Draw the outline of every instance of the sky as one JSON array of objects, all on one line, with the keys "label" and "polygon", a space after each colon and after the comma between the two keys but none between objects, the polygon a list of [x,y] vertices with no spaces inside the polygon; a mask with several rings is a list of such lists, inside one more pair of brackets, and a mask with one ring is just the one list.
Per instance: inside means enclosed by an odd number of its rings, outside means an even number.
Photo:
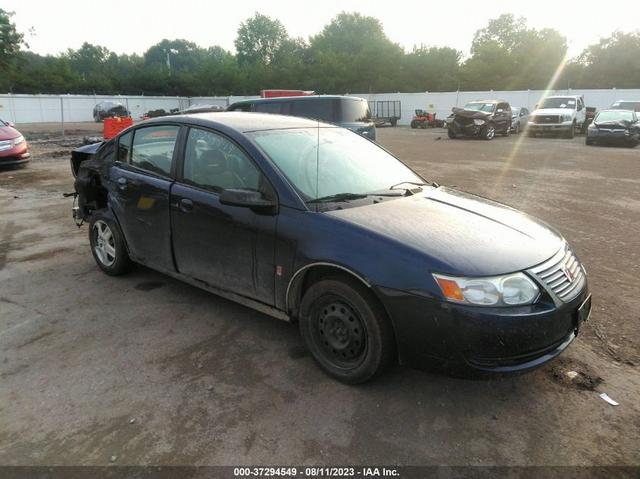
[{"label": "sky", "polygon": [[521,0],[459,1],[359,0],[325,0],[314,2],[283,0],[183,0],[177,1],[155,0],[56,0],[2,0],[0,7],[16,13],[13,19],[19,31],[23,33],[31,51],[41,54],[55,54],[71,48],[79,48],[83,42],[98,44],[118,53],[141,53],[162,39],[183,38],[204,47],[218,45],[234,52],[233,42],[240,23],[257,12],[279,19],[285,26],[290,36],[307,38],[317,33],[341,11],[355,11],[378,18],[382,23],[388,37],[410,51],[414,45],[450,46],[468,54],[474,32],[502,13],[510,13],[527,18],[529,26],[537,28],[555,28],[568,38],[570,56],[577,55],[587,46],[611,34],[614,30],[631,31],[640,29],[640,0],[619,0],[606,9],[605,3],[588,0],[575,1]]}]

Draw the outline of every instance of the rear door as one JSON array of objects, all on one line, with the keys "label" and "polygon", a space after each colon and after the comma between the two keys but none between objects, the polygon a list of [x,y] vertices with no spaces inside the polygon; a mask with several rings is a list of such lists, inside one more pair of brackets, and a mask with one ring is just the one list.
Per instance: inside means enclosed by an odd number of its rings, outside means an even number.
[{"label": "rear door", "polygon": [[180,125],[154,125],[135,129],[120,137],[118,148],[118,158],[113,167],[110,176],[113,186],[112,205],[124,234],[132,258],[157,269],[174,271],[171,249],[170,232],[169,199],[176,146]]},{"label": "rear door", "polygon": [[214,130],[191,128],[186,134],[185,147],[178,179],[171,192],[171,213],[174,255],[179,272],[213,286],[261,301],[272,306],[274,302],[275,265],[274,260],[276,220],[276,215],[258,213],[248,208],[221,204],[219,198],[224,189],[245,189],[262,191],[267,196],[276,196],[263,174],[245,151],[231,139]]}]

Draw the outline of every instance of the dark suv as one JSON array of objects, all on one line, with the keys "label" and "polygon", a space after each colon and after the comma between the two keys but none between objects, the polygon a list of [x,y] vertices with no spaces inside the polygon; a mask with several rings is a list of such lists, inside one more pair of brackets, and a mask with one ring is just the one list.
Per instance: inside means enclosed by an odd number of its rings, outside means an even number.
[{"label": "dark suv", "polygon": [[482,138],[488,140],[492,140],[497,132],[509,137],[511,130],[512,114],[510,106],[508,102],[501,100],[483,100],[469,102],[462,108],[453,108],[452,113],[446,120],[449,138],[454,139],[460,136],[473,136]]},{"label": "dark suv", "polygon": [[240,111],[290,115],[318,120],[335,124],[353,131],[372,140],[376,140],[376,130],[371,115],[368,103],[364,98],[345,96],[313,95],[313,96],[261,98],[239,101],[229,106],[226,111]]}]

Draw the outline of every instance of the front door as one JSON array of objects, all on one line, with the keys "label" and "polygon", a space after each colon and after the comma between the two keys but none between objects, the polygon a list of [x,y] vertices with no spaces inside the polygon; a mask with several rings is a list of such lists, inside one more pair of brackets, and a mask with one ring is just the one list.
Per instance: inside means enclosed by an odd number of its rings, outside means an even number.
[{"label": "front door", "polygon": [[118,157],[110,173],[110,180],[114,182],[112,200],[112,206],[123,231],[131,257],[137,261],[162,270],[174,271],[171,249],[170,232],[169,198],[172,181],[172,165],[177,137],[180,127],[175,125],[161,125],[137,128],[119,138]]},{"label": "front door", "polygon": [[258,300],[270,305],[274,302],[275,265],[274,260],[276,215],[258,213],[248,208],[221,204],[219,200],[220,193],[226,189],[245,189],[261,191],[266,195],[273,195],[267,180],[246,153],[230,139],[213,131],[195,128],[191,128],[186,137],[182,172],[177,183],[173,185],[171,192],[171,215],[175,261],[179,272],[215,287]]}]

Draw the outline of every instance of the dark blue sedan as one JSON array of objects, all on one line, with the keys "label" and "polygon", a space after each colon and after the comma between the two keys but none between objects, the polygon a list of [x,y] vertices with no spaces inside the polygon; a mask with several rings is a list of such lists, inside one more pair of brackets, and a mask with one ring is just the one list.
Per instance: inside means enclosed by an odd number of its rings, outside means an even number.
[{"label": "dark blue sedan", "polygon": [[347,130],[301,118],[255,113],[215,113],[158,118],[135,125],[108,142],[77,149],[71,158],[79,204],[73,212],[77,222],[88,221],[91,250],[99,267],[108,275],[124,274],[134,261],[284,320],[297,321],[305,344],[321,368],[342,382],[357,383],[370,379],[395,362],[443,366],[454,372],[508,373],[530,370],[559,355],[574,339],[582,322],[589,316],[590,300],[585,269],[564,239],[549,226],[509,207],[427,181],[378,145]]}]

